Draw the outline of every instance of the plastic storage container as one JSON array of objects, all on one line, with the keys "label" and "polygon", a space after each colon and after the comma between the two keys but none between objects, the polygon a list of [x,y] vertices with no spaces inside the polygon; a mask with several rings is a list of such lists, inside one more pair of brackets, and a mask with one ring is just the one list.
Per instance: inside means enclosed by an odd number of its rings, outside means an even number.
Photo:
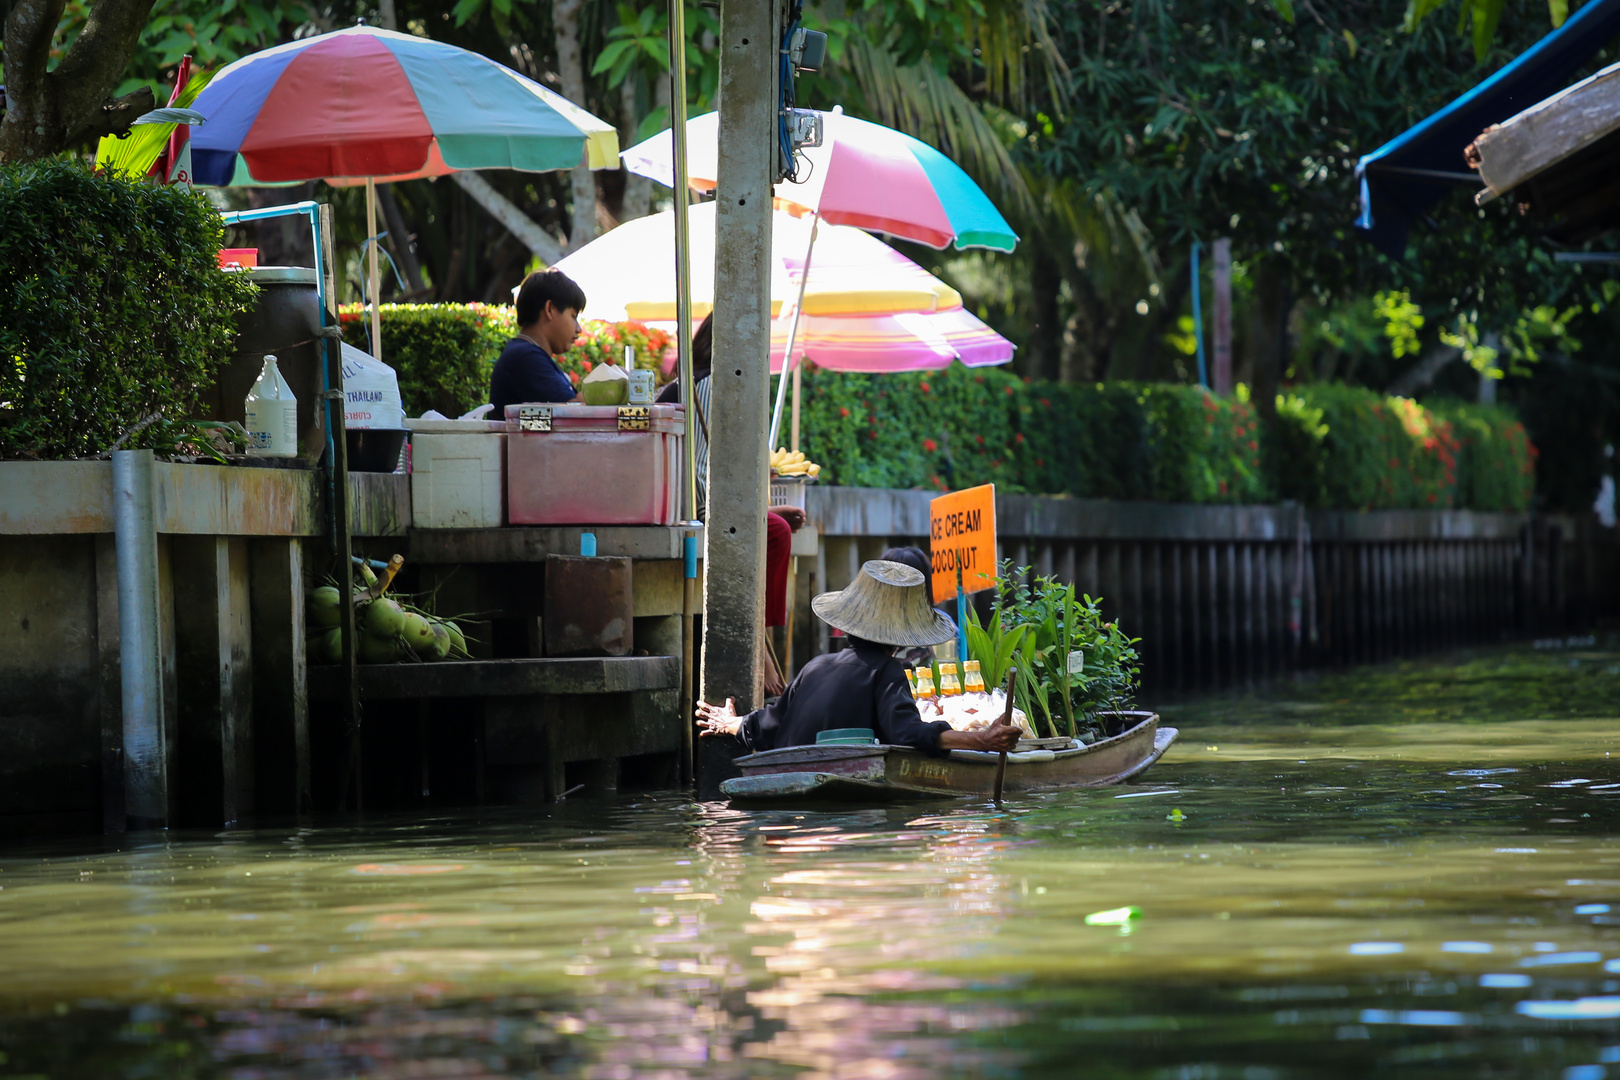
[{"label": "plastic storage container", "polygon": [[508,520],[512,525],[673,525],[679,520],[684,416],[683,405],[623,406],[590,406],[569,404],[544,406],[518,405],[506,408]]},{"label": "plastic storage container", "polygon": [[298,404],[291,388],[280,372],[276,356],[265,354],[261,372],[244,401],[244,425],[248,434],[247,455],[292,459],[298,455]]},{"label": "plastic storage container", "polygon": [[809,478],[802,476],[787,476],[771,475],[769,482],[769,506],[793,506],[803,511],[806,507],[806,494]]},{"label": "plastic storage container", "polygon": [[412,453],[411,487],[414,525],[423,528],[475,528],[498,527],[504,524],[503,505],[505,494],[506,425],[504,421],[406,419],[406,426],[411,431]]}]

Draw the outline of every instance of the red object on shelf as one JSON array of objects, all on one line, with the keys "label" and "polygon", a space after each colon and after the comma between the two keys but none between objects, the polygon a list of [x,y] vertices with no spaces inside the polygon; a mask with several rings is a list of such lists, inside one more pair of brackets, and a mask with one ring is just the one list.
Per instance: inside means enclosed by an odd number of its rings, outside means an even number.
[{"label": "red object on shelf", "polygon": [[533,416],[524,419],[523,412],[536,406],[508,406],[507,468],[508,522],[513,525],[672,525],[679,520],[684,424],[683,405],[645,405],[647,430],[623,430],[618,406],[548,405],[550,431],[532,429],[544,425]]},{"label": "red object on shelf", "polygon": [[231,264],[236,264],[245,269],[252,269],[258,267],[259,248],[228,248],[219,250],[219,264],[222,269]]}]

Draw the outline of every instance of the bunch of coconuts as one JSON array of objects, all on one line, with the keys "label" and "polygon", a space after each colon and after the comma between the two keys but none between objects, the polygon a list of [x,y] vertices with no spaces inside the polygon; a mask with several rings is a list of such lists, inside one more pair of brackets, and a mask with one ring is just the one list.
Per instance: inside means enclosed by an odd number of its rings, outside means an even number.
[{"label": "bunch of coconuts", "polygon": [[[396,555],[382,581],[363,563],[359,567],[367,585],[354,591],[358,663],[377,664],[406,660],[427,661],[468,657],[464,634],[453,620],[437,618],[415,607],[383,595],[402,559]],[[309,593],[305,607],[311,631],[307,654],[314,663],[341,663],[342,592],[335,585],[322,585]]]}]

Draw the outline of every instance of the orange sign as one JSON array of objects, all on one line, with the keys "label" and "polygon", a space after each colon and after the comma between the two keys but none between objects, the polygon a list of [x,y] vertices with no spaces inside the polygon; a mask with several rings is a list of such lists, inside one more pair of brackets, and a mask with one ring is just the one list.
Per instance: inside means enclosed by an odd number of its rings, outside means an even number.
[{"label": "orange sign", "polygon": [[933,596],[940,602],[957,592],[959,570],[963,592],[972,593],[993,587],[996,583],[996,537],[994,484],[951,493],[932,499],[930,532]]}]

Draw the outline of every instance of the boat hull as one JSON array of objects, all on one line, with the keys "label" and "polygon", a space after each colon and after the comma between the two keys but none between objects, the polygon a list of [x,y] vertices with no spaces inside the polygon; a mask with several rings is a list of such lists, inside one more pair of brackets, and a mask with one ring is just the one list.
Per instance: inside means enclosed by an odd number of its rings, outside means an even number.
[{"label": "boat hull", "polygon": [[[931,796],[990,795],[993,791],[999,754],[956,750],[944,757],[933,757],[905,747],[803,746],[756,753],[736,760],[744,775],[721,783],[722,794],[737,802],[884,801]],[[1138,712],[1118,714],[1128,725],[1116,736],[1070,750],[1042,750],[1009,754],[1003,788],[1005,793],[1102,786],[1119,783],[1138,775],[1159,759],[1179,734],[1175,728],[1161,727],[1156,713]]]}]

